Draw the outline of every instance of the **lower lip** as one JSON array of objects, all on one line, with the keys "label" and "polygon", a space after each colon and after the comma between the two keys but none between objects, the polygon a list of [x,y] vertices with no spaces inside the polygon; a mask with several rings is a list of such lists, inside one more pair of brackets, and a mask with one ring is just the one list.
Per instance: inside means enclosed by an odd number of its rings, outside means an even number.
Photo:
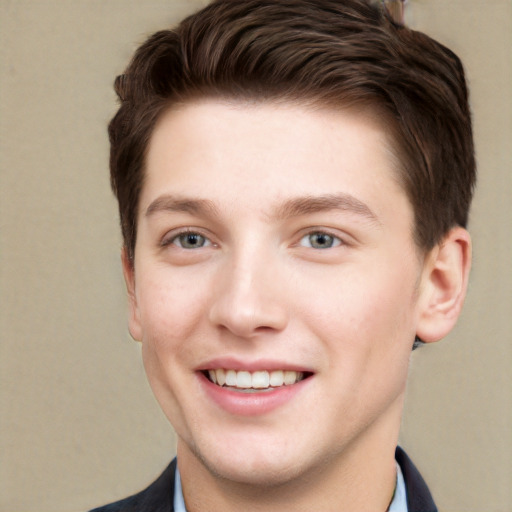
[{"label": "lower lip", "polygon": [[213,383],[202,373],[198,371],[198,376],[204,391],[211,400],[227,412],[234,415],[249,416],[263,415],[272,411],[288,403],[306,386],[311,379],[310,377],[295,384],[273,388],[269,391],[253,392],[249,393],[235,391],[229,388],[222,387]]}]

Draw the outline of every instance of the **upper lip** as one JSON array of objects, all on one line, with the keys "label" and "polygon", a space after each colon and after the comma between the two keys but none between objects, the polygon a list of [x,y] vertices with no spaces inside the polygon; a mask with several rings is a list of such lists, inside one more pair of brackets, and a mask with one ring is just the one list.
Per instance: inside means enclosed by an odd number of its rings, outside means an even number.
[{"label": "upper lip", "polygon": [[282,370],[287,371],[294,371],[308,373],[313,373],[312,369],[303,365],[271,359],[258,359],[251,361],[247,361],[233,357],[221,357],[217,358],[211,359],[200,365],[195,369],[198,371],[212,370],[221,369],[252,372],[263,370],[272,371]]}]

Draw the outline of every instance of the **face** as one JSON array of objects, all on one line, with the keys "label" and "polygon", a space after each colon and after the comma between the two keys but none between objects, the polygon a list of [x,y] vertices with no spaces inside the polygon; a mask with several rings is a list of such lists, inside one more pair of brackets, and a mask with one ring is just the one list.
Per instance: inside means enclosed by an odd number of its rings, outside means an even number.
[{"label": "face", "polygon": [[144,364],[155,396],[179,435],[178,457],[194,459],[212,473],[234,481],[258,483],[285,481],[304,473],[313,467],[338,463],[343,459],[387,440],[396,443],[410,352],[418,323],[424,261],[413,242],[413,211],[396,177],[384,131],[368,116],[349,112],[316,110],[292,104],[230,104],[212,100],[189,104],[166,113],[153,133],[147,158],[147,174],[140,200],[134,267],[124,266],[131,297],[130,333],[142,343]]}]

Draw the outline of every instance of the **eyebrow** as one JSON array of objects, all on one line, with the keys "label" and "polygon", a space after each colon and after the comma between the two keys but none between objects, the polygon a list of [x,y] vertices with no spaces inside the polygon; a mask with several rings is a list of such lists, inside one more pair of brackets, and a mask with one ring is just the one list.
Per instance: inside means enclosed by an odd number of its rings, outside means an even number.
[{"label": "eyebrow", "polygon": [[[270,218],[283,219],[332,210],[338,210],[355,214],[376,223],[381,224],[375,213],[363,202],[349,194],[339,193],[341,194],[328,194],[316,196],[303,196],[287,200],[276,208]],[[219,217],[219,211],[212,200],[205,199],[184,197],[166,194],[155,199],[147,208],[145,212],[146,217],[161,212],[185,212],[190,214],[204,216],[209,215]]]},{"label": "eyebrow", "polygon": [[339,193],[341,194],[331,194],[316,196],[307,196],[295,198],[287,201],[277,209],[275,216],[278,218],[287,218],[325,211],[334,210],[339,210],[355,214],[376,223],[381,224],[376,214],[363,202],[349,194]]},{"label": "eyebrow", "polygon": [[163,212],[184,212],[196,215],[204,215],[208,214],[218,216],[218,210],[212,201],[205,199],[186,198],[172,195],[163,195],[154,200],[148,207],[145,212],[145,216],[148,217],[156,213]]}]

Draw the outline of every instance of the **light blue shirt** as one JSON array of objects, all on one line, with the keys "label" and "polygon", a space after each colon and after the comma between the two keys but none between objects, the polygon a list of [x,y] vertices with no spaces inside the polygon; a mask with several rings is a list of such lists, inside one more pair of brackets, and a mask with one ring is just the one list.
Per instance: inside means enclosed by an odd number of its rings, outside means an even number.
[{"label": "light blue shirt", "polygon": [[[404,479],[400,467],[397,462],[397,478],[396,487],[393,499],[387,512],[407,512],[406,492]],[[185,506],[181,483],[180,473],[176,465],[175,480],[174,505],[174,512],[187,512]]]},{"label": "light blue shirt", "polygon": [[403,475],[400,467],[398,463],[396,463],[397,473],[397,478],[395,492],[391,503],[389,507],[387,512],[407,512],[408,510],[407,504],[405,483]]},{"label": "light blue shirt", "polygon": [[174,512],[187,512],[185,506],[182,488],[180,474],[176,464],[175,479],[174,502]]}]

